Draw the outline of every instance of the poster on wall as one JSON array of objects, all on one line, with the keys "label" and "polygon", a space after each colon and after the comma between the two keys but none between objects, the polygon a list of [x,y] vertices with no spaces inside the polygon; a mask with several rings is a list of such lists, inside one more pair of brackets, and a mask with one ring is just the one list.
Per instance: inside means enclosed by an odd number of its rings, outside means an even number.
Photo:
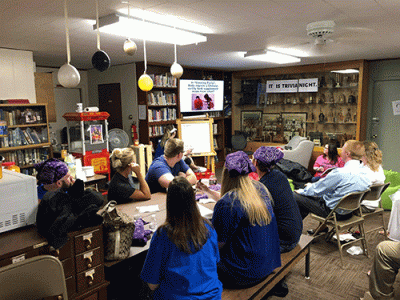
[{"label": "poster on wall", "polygon": [[242,111],[241,114],[241,131],[245,133],[248,141],[254,140],[257,136],[257,129],[261,129],[262,117],[262,111]]},{"label": "poster on wall", "polygon": [[301,112],[297,113],[293,112],[295,113],[282,113],[283,122],[284,126],[285,137],[289,137],[290,138],[286,140],[290,140],[293,136],[298,135],[304,137],[307,135],[306,128],[307,113],[303,113]]},{"label": "poster on wall", "polygon": [[90,125],[89,129],[90,131],[90,143],[93,144],[103,143],[104,142],[103,138],[102,125],[98,124],[96,125]]}]

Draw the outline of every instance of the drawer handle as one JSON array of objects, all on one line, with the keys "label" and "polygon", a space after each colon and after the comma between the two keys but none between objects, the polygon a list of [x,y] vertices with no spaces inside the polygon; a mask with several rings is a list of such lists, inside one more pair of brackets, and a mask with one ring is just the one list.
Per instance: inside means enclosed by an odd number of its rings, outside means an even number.
[{"label": "drawer handle", "polygon": [[91,237],[88,237],[83,241],[87,242],[86,248],[88,249],[92,248],[91,247],[92,240]]},{"label": "drawer handle", "polygon": [[93,285],[94,278],[93,274],[86,275],[87,278],[89,278],[88,285],[90,285],[88,286]]},{"label": "drawer handle", "polygon": [[90,257],[86,257],[87,263],[87,265],[90,269],[92,266],[92,261],[93,263],[92,256],[88,256]]}]

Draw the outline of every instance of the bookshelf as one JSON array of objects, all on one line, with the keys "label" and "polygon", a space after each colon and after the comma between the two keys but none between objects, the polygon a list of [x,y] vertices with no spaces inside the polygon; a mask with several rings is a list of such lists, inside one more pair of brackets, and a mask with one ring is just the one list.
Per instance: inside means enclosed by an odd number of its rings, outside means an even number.
[{"label": "bookshelf", "polygon": [[34,164],[45,160],[52,157],[52,153],[51,144],[49,138],[49,130],[47,108],[47,104],[0,104],[0,120],[6,123],[7,129],[6,134],[0,137],[0,155],[4,156],[5,161],[14,161],[20,168],[22,173],[31,175],[35,175]]},{"label": "bookshelf", "polygon": [[[139,120],[139,139],[140,143],[147,144],[151,141],[156,149],[158,141],[164,133],[166,125],[175,124],[179,113],[178,84],[178,80],[170,74],[170,65],[166,65],[151,63],[147,63],[147,73],[153,80],[154,85],[152,90],[148,92],[144,92],[138,89],[138,101],[139,109],[143,112]],[[139,61],[136,65],[136,69],[137,79],[144,73],[144,63]]]}]

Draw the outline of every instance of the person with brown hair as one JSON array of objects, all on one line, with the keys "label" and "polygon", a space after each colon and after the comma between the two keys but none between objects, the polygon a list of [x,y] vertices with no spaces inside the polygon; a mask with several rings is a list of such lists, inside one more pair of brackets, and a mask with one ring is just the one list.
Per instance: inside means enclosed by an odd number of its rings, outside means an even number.
[{"label": "person with brown hair", "polygon": [[216,200],[222,195],[215,205],[212,223],[218,234],[218,242],[220,250],[221,260],[218,265],[218,275],[225,288],[244,288],[253,286],[265,279],[274,269],[281,266],[279,238],[276,220],[268,190],[262,183],[250,179],[248,174],[257,170],[245,152],[239,151],[227,155],[222,175],[221,192],[212,191],[200,182],[197,187],[207,192]]},{"label": "person with brown hair", "polygon": [[149,168],[145,178],[150,188],[151,193],[164,192],[172,180],[177,176],[181,176],[186,178],[193,186],[197,181],[195,174],[183,160],[184,150],[184,143],[181,139],[171,138],[167,140],[165,145],[164,154],[153,161]]},{"label": "person with brown hair", "polygon": [[[307,186],[303,189],[294,191],[293,195],[299,207],[303,219],[311,212],[322,217],[326,217],[336,205],[342,197],[352,192],[357,192],[367,190],[371,184],[366,170],[361,161],[365,151],[363,143],[355,140],[348,140],[344,145],[342,149],[341,156],[346,166],[341,168],[337,168],[331,171],[325,178]],[[341,220],[348,219],[353,214],[338,214],[337,218]]]},{"label": "person with brown hair", "polygon": [[311,180],[311,182],[315,182],[319,180],[321,178],[323,178],[327,175],[323,173],[330,168],[343,167],[344,163],[339,155],[338,156],[337,146],[336,142],[331,142],[327,144],[326,144],[322,155],[318,156],[314,164],[313,169],[316,172]]},{"label": "person with brown hair", "polygon": [[185,177],[175,177],[168,186],[166,204],[167,214],[165,222],[157,229],[152,238],[149,250],[140,276],[154,292],[153,299],[221,299],[222,285],[218,278],[217,265],[219,258],[219,252],[216,232],[208,220],[202,217],[195,201],[195,193],[191,185]]},{"label": "person with brown hair", "polygon": [[[112,165],[117,171],[114,175],[110,182],[107,197],[109,201],[114,200],[119,204],[135,201],[148,200],[151,198],[150,190],[148,185],[140,171],[140,167],[136,162],[136,157],[133,148],[115,148],[110,156]],[[136,179],[132,175],[132,171],[136,175]]]}]

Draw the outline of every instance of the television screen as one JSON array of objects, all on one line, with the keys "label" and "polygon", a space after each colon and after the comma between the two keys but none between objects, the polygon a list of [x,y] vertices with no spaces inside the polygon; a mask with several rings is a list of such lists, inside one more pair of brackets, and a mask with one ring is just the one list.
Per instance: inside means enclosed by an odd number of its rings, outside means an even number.
[{"label": "television screen", "polygon": [[224,93],[224,82],[216,80],[180,80],[179,87],[180,85],[180,112],[198,112],[219,111],[223,111]]}]

